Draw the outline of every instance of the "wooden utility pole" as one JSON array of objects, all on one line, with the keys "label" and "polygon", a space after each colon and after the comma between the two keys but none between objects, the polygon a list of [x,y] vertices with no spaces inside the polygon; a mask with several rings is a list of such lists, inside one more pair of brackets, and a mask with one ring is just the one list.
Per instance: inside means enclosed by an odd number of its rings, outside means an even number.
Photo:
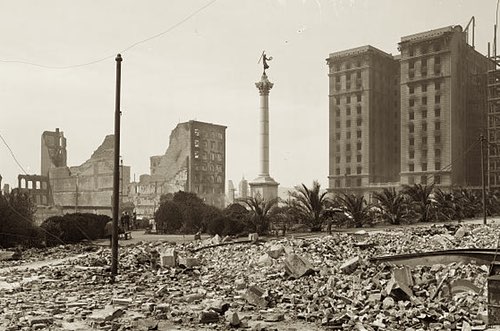
[{"label": "wooden utility pole", "polygon": [[480,137],[480,141],[481,161],[481,169],[482,189],[482,194],[483,214],[483,224],[487,225],[487,217],[486,198],[485,177],[484,154],[484,143],[486,139],[485,138],[481,133]]},{"label": "wooden utility pole", "polygon": [[119,207],[119,202],[120,194],[119,190],[120,170],[120,119],[121,115],[120,106],[120,97],[121,75],[121,66],[122,58],[120,54],[118,54],[115,59],[116,63],[116,81],[115,104],[115,116],[114,147],[114,160],[113,183],[113,219],[112,242],[112,260],[111,273],[113,278],[117,275],[118,271],[118,229]]}]

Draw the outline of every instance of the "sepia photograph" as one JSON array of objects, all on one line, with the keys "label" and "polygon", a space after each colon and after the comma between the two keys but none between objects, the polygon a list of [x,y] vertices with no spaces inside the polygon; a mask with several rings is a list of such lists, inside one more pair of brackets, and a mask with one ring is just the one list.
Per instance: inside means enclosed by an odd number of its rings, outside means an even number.
[{"label": "sepia photograph", "polygon": [[500,79],[499,0],[192,0],[188,1],[0,0],[0,287],[0,331],[61,330],[240,330],[259,331],[500,330]]}]

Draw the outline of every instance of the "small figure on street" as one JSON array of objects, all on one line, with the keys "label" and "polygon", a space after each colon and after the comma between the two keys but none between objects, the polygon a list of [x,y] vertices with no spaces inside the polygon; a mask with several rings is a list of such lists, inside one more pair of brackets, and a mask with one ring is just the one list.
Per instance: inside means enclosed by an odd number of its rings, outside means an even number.
[{"label": "small figure on street", "polygon": [[125,213],[123,217],[123,227],[125,231],[129,231],[130,229],[130,216],[127,211],[126,213],[125,211]]},{"label": "small figure on street", "polygon": [[332,233],[332,223],[333,223],[331,218],[330,217],[327,221],[327,232],[330,236]]},{"label": "small figure on street", "polygon": [[113,227],[113,223],[114,222],[110,221],[105,224],[104,232],[106,237],[109,238],[110,244],[110,248],[112,245],[112,237]]}]

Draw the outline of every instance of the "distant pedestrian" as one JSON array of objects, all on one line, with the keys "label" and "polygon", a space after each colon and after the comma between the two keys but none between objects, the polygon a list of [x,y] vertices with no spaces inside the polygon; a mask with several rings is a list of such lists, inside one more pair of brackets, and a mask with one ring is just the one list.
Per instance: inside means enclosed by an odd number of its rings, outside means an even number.
[{"label": "distant pedestrian", "polygon": [[327,232],[330,236],[332,233],[332,221],[333,220],[329,219],[327,221]]},{"label": "distant pedestrian", "polygon": [[109,238],[110,244],[110,248],[112,245],[112,237],[113,227],[113,223],[114,222],[110,221],[106,223],[104,231],[106,237]]}]

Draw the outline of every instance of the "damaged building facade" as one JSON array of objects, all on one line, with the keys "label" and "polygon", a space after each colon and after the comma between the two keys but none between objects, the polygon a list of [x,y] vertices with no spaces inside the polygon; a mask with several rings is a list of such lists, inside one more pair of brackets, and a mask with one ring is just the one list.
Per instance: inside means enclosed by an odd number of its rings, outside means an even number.
[{"label": "damaged building facade", "polygon": [[225,204],[225,126],[196,121],[189,121],[177,125],[171,133],[167,150],[164,155],[150,156],[150,174],[141,175],[139,182],[131,183],[129,200],[135,204],[137,215],[153,215],[162,194],[174,193],[180,191],[193,192],[208,204],[218,207],[223,208]]},{"label": "damaged building facade", "polygon": [[[13,193],[27,193],[37,206],[35,217],[38,224],[50,216],[76,212],[87,212],[112,215],[111,202],[113,191],[113,175],[114,135],[107,135],[103,142],[86,162],[78,166],[67,166],[67,160],[66,139],[63,132],[56,127],[56,131],[44,131],[41,138],[41,174],[37,175],[22,174],[18,176],[18,187],[13,189]],[[128,194],[130,179],[130,166],[120,166],[120,190],[123,201]]]},{"label": "damaged building facade", "polygon": [[[111,216],[111,205],[113,190],[113,181],[114,135],[108,135],[87,161],[78,166],[51,167],[49,170],[49,181],[54,204],[61,207],[64,212],[88,212],[104,214]],[[122,197],[126,196],[128,192],[128,185],[130,181],[130,166],[122,166],[120,168],[120,186],[119,191]]]}]

